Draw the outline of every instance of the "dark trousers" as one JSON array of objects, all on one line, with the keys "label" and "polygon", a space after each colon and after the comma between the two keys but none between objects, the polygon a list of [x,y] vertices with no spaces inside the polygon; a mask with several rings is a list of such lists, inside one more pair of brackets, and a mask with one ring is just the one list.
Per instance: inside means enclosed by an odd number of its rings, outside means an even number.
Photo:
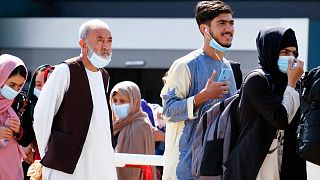
[{"label": "dark trousers", "polygon": [[23,161],[22,164],[23,169],[24,173],[24,180],[29,180],[30,178],[31,177],[27,176],[28,169],[30,166],[31,165]]}]

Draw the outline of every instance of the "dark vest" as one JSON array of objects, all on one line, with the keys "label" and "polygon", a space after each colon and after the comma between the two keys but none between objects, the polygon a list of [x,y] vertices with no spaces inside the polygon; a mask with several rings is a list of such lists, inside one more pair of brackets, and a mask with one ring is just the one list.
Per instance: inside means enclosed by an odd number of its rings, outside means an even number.
[{"label": "dark vest", "polygon": [[[75,57],[64,62],[69,66],[70,74],[70,84],[57,113],[54,117],[51,130],[51,134],[47,146],[47,151],[41,162],[44,166],[67,173],[72,174],[74,171],[82,151],[89,127],[93,109],[93,105],[91,93],[88,78],[83,64],[79,57]],[[109,79],[107,71],[103,69],[99,69],[102,73],[107,101],[109,104],[107,91]],[[111,110],[108,103],[110,126],[111,133],[113,132],[111,116]],[[110,135],[113,137],[113,134]]]}]

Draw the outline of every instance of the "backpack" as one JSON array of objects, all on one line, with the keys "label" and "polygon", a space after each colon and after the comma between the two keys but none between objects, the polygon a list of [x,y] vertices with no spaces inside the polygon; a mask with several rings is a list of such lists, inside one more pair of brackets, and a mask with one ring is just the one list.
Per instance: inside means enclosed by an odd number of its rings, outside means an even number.
[{"label": "backpack", "polygon": [[298,142],[297,146],[297,150],[300,157],[315,164],[320,165],[320,105],[320,66],[316,67],[309,72],[305,74],[305,75],[301,80],[301,109],[302,113],[299,124],[297,132],[297,138]]},{"label": "backpack", "polygon": [[[242,87],[236,94],[214,105],[206,112],[202,116],[197,127],[192,146],[192,166],[191,164],[192,175],[197,179],[221,179],[225,170],[223,165],[226,161],[231,151],[237,142],[238,138],[241,134],[246,128],[249,123],[248,121],[242,130],[238,126],[239,123],[237,117],[237,113],[239,104],[241,97]],[[271,87],[270,80],[271,77],[267,74],[261,69],[257,69],[251,72],[257,72],[263,75],[268,83],[269,87]]]},{"label": "backpack", "polygon": [[240,63],[238,62],[233,61],[229,60],[227,61],[230,63],[234,76],[236,84],[237,89],[240,89],[242,82],[243,78],[242,73],[240,66]]}]

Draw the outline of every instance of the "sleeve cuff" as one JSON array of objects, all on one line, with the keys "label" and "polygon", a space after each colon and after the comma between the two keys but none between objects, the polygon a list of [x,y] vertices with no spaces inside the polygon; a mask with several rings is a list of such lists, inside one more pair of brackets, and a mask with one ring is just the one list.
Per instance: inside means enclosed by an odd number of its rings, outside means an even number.
[{"label": "sleeve cuff", "polygon": [[293,88],[289,86],[287,86],[286,90],[285,90],[283,99],[282,104],[285,108],[287,112],[288,116],[288,122],[290,123],[292,120],[298,109],[300,105],[299,93]]},{"label": "sleeve cuff", "polygon": [[299,97],[299,93],[292,87],[291,86],[287,86],[285,92],[285,94],[291,94],[292,96]]},{"label": "sleeve cuff", "polygon": [[195,109],[194,104],[194,96],[192,96],[188,98],[187,101],[188,117],[190,119],[194,119],[198,117],[198,111],[200,110],[195,110],[194,107]]}]

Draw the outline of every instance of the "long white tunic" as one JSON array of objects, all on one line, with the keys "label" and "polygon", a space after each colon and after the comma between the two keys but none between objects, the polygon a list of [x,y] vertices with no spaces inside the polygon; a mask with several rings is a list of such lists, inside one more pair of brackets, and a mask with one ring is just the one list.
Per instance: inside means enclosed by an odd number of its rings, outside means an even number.
[{"label": "long white tunic", "polygon": [[[90,180],[88,179],[97,180],[103,179],[110,180],[116,180],[117,178],[115,165],[114,152],[112,147],[109,120],[109,115],[101,71],[93,72],[86,69],[86,71],[89,81],[93,104],[93,110],[89,128],[82,152],[73,174],[69,174],[46,167],[43,168],[43,179],[62,180]],[[65,93],[68,90],[70,82],[70,73],[68,65],[62,64],[57,66],[46,83],[42,90],[34,111],[34,128],[39,149],[40,156],[44,157],[50,135],[53,119],[61,104]]]}]

